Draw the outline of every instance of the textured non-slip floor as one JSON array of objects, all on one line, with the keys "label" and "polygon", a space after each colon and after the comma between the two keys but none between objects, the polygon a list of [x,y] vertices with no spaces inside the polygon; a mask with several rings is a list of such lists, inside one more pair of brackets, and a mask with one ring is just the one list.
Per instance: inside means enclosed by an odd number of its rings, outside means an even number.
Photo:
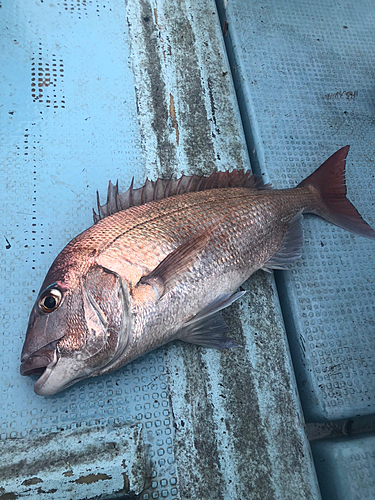
[{"label": "textured non-slip floor", "polygon": [[[223,26],[226,20],[226,40],[252,164],[255,171],[277,187],[293,187],[340,147],[350,143],[347,167],[348,196],[368,223],[375,227],[374,197],[375,181],[375,136],[373,80],[373,65],[375,12],[371,3],[365,0],[356,2],[298,1],[289,0],[257,2],[234,0],[226,2],[218,2]],[[276,279],[305,417],[308,422],[328,422],[342,419],[346,440],[337,445],[328,440],[312,445],[319,448],[319,460],[327,454],[324,464],[320,462],[318,469],[323,498],[370,498],[375,495],[374,478],[374,455],[367,452],[373,445],[373,437],[361,440],[349,439],[354,419],[361,416],[375,422],[375,242],[353,235],[311,216],[304,221],[304,247],[302,259],[294,265],[291,272],[277,274]],[[356,481],[344,456],[358,456],[354,463],[359,477],[363,474],[367,481]]]}]

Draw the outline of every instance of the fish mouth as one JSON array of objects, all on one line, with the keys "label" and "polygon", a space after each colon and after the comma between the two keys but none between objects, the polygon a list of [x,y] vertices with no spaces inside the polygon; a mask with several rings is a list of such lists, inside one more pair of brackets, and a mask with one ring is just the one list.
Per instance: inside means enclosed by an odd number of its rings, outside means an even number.
[{"label": "fish mouth", "polygon": [[56,364],[58,360],[56,344],[58,342],[54,342],[47,345],[30,355],[24,355],[21,360],[20,374],[24,376],[37,375],[41,375],[37,383],[40,383],[41,379],[47,378],[49,375],[52,369]]},{"label": "fish mouth", "polygon": [[61,357],[58,351],[57,346],[58,341],[54,341],[30,355],[26,354],[22,356],[20,370],[21,375],[27,376],[40,375],[34,385],[34,391],[37,395],[44,396],[50,396],[69,387],[80,380],[89,377],[91,372],[82,368],[76,358],[71,358]]}]

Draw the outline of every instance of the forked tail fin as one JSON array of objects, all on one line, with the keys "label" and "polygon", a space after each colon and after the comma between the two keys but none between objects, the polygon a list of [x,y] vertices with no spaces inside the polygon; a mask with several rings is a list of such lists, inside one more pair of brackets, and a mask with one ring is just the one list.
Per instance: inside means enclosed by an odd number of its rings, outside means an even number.
[{"label": "forked tail fin", "polygon": [[347,230],[365,237],[375,239],[375,231],[363,220],[361,216],[352,204],[346,197],[345,170],[345,162],[349,150],[349,146],[345,146],[335,153],[329,158],[314,172],[297,186],[313,188],[321,196],[313,212],[336,225]]}]

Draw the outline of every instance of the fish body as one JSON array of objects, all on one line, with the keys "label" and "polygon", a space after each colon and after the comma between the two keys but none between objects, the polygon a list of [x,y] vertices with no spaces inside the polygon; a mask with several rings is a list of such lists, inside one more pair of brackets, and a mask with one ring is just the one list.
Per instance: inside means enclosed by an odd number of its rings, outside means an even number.
[{"label": "fish body", "polygon": [[348,147],[338,151],[315,172],[295,188],[274,191],[268,186],[261,186],[250,174],[238,172],[214,174],[208,179],[195,176],[174,182],[146,183],[142,191],[130,189],[125,195],[118,195],[117,189],[110,185],[108,201],[94,218],[97,223],[73,239],[58,256],[49,270],[31,314],[21,359],[21,374],[42,373],[33,390],[40,395],[53,394],[84,378],[109,372],[174,339],[220,348],[231,347],[237,345],[225,335],[227,328],[218,312],[242,295],[235,290],[258,269],[284,269],[301,255],[302,241],[302,213],[315,213],[344,228],[370,238],[375,238],[375,232],[363,220],[345,196],[344,168]]}]

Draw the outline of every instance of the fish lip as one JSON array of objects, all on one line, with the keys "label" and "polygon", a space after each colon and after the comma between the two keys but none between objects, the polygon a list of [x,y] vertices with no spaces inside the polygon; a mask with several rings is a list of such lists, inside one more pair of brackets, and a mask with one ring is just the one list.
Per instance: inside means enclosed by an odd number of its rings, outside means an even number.
[{"label": "fish lip", "polygon": [[[41,375],[40,379],[41,377],[45,378],[46,372],[50,373],[50,371],[56,364],[58,360],[56,342],[47,345],[30,355],[26,355],[22,356],[21,360],[20,373],[23,376],[37,375]],[[39,379],[37,383],[41,380]]]},{"label": "fish lip", "polygon": [[21,363],[20,370],[20,374],[23,376],[27,376],[39,374],[42,374],[50,362],[46,356],[39,356],[37,357],[31,356]]},{"label": "fish lip", "polygon": [[34,387],[34,391],[36,394],[40,394],[42,387],[43,387],[50,376],[52,372],[58,361],[57,349],[54,349],[53,353],[53,357],[51,361],[49,362],[45,368],[45,369],[37,381],[35,382]]}]

